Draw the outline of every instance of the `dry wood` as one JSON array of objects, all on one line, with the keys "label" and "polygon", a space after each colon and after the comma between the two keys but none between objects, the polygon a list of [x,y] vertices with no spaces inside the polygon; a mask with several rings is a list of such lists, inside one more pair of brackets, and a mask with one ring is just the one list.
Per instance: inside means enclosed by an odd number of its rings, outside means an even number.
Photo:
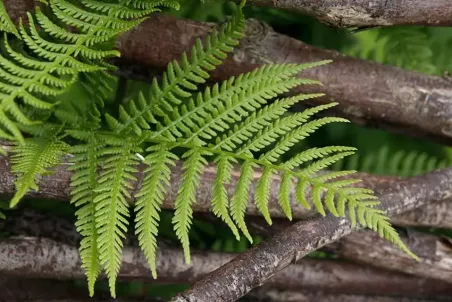
[{"label": "dry wood", "polygon": [[342,295],[331,295],[320,292],[291,292],[269,291],[262,291],[258,290],[256,291],[252,291],[248,296],[256,299],[255,302],[295,302],[424,302],[445,301],[447,300],[431,299],[426,300],[424,299],[416,299],[404,297],[390,297],[379,295],[381,296],[370,296],[348,295],[340,294]]},{"label": "dry wood", "polygon": [[[330,294],[379,295],[415,297],[419,298],[434,297],[452,297],[452,289],[448,283],[436,281],[432,279],[418,278],[339,261],[327,260],[303,259],[299,263],[290,266],[276,275],[265,284],[265,288],[295,291],[321,291]],[[83,273],[80,268],[80,262],[75,245],[58,242],[50,239],[24,236],[0,240],[0,271],[2,275],[19,277],[48,278],[66,280],[83,278]],[[152,282],[167,283],[193,283],[234,258],[233,254],[205,252],[194,252],[192,257],[193,261],[191,265],[186,265],[183,261],[183,251],[164,248],[159,251],[157,262],[159,278]],[[120,276],[120,280],[149,280],[151,276],[145,259],[138,248],[129,246],[125,248]],[[52,297],[61,299],[63,291],[56,291]],[[67,231],[54,230],[63,236]],[[62,283],[62,289],[69,288]]]},{"label": "dry wood", "polygon": [[256,5],[269,6],[275,5],[280,8],[309,15],[332,26],[339,27],[356,27],[379,26],[402,25],[419,25],[448,26],[452,26],[452,7],[449,0],[437,0],[431,1],[415,0],[325,0],[248,0],[248,3]]},{"label": "dry wood", "polygon": [[[452,203],[446,201],[435,203],[429,203],[418,209],[401,214],[394,217],[394,222],[401,225],[424,226],[447,228],[452,226]],[[62,201],[66,201],[70,200],[70,191],[69,186],[71,173],[66,170],[67,164],[62,164],[55,169],[53,174],[41,178],[39,185],[40,189],[38,192],[32,191],[26,195],[30,198],[37,198]],[[215,167],[209,166],[204,171],[201,182],[203,185],[199,187],[197,191],[197,201],[193,206],[195,212],[210,212],[211,190],[215,175]],[[4,157],[0,157],[0,197],[7,198],[12,196],[15,192],[14,183],[14,177],[10,170],[10,163],[8,158]],[[398,181],[403,182],[400,178],[373,175],[364,173],[359,173],[354,176],[364,181],[361,185],[371,189],[374,189],[386,187],[393,183]],[[172,183],[168,190],[167,195],[162,207],[166,209],[173,209],[182,174],[181,165],[179,164],[172,169]],[[279,186],[279,180],[275,177],[271,183],[272,187],[270,197],[269,208],[271,216],[276,218],[285,216],[277,202],[277,194]],[[292,201],[293,215],[295,219],[307,219],[317,215],[315,211],[311,210],[307,210],[299,205],[295,200]],[[234,173],[234,178],[232,182],[226,186],[231,196],[234,190],[234,185],[239,175],[238,168]],[[247,211],[247,215],[261,215],[255,205],[251,202],[248,206]],[[253,184],[255,183],[260,175],[259,171],[255,171]],[[141,183],[142,176],[142,167],[140,167],[140,172],[138,176],[138,183]],[[251,191],[251,197],[254,189],[254,184]]]},{"label": "dry wood", "polygon": [[[292,62],[301,63],[329,59],[334,60],[331,64],[304,72],[303,76],[318,79],[324,84],[323,88],[305,86],[295,89],[293,93],[320,91],[327,95],[308,104],[315,104],[335,101],[340,104],[328,113],[344,116],[356,123],[384,129],[398,133],[427,138],[446,144],[452,144],[452,92],[451,79],[429,76],[342,55],[338,52],[312,47],[300,41],[275,32],[267,24],[254,20],[247,20],[246,35],[240,45],[226,62],[212,73],[212,81],[219,81],[253,69],[258,66],[269,62],[284,63]],[[133,75],[142,78],[155,75],[155,68],[164,69],[170,60],[178,59],[183,51],[190,49],[196,38],[206,36],[214,25],[188,20],[180,20],[167,16],[152,15],[154,16],[134,29],[120,36],[116,45],[121,54],[121,59],[115,61],[123,71],[123,75]],[[448,20],[452,20],[450,11],[452,7],[449,0],[428,1],[418,0],[395,0],[386,3],[411,3],[413,10],[424,18],[444,13]],[[23,8],[32,6],[31,0],[17,0],[5,2],[14,16],[25,16]],[[362,5],[369,5],[376,1],[347,0],[343,6],[358,7]],[[345,1],[328,1],[306,0],[328,10],[328,4],[334,6]],[[302,6],[301,2],[288,0],[279,2],[282,6],[298,2]],[[444,8],[436,13],[428,14],[427,6],[435,9]],[[403,12],[405,17],[411,18],[409,13]],[[399,4],[395,4],[395,7],[404,8]],[[318,11],[316,6],[312,6],[314,10]],[[263,0],[255,2],[271,2]]]},{"label": "dry wood", "polygon": [[[311,252],[329,243],[336,241],[352,232],[351,224],[346,219],[339,219],[331,215],[321,218],[315,218],[310,220],[298,222],[278,233],[276,235],[244,253],[204,278],[187,291],[176,296],[173,301],[234,301],[261,284],[292,263],[297,261]],[[382,203],[382,207],[390,216],[413,209],[430,202],[441,201],[452,197],[452,169],[446,169],[430,173],[420,177],[414,177],[405,181],[393,182],[390,187],[375,191]]]},{"label": "dry wood", "polygon": [[[312,100],[309,104],[325,103],[334,101],[340,104],[328,113],[344,116],[356,123],[388,130],[393,132],[422,137],[448,144],[452,143],[452,123],[450,119],[452,112],[452,97],[451,80],[425,75],[342,55],[338,52],[312,47],[298,40],[276,33],[266,23],[248,19],[245,37],[229,59],[212,73],[212,81],[219,81],[238,74],[249,71],[260,65],[273,62],[278,63],[303,63],[329,59],[334,60],[331,64],[303,72],[302,76],[320,80],[325,87],[312,87],[302,86],[293,90],[294,93],[321,91],[327,95],[323,98]],[[116,62],[122,69],[131,70],[129,74],[139,74],[141,69],[144,78],[149,71],[146,65],[163,69],[170,60],[179,58],[182,51],[190,49],[196,38],[206,36],[213,25],[187,20],[180,20],[166,16],[155,16],[136,28],[121,36],[117,43],[117,48],[122,52],[121,61]],[[300,110],[306,108],[301,105]]]}]

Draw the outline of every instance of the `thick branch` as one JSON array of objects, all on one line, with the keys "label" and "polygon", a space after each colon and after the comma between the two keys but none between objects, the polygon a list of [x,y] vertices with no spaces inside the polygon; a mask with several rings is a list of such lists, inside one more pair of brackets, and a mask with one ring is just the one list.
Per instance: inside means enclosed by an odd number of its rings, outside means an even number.
[{"label": "thick branch", "polygon": [[[327,260],[303,259],[298,263],[289,267],[277,274],[265,284],[273,289],[298,291],[302,289],[306,291],[316,290],[331,294],[379,295],[417,297],[452,297],[452,289],[448,283],[436,281],[432,279],[423,279],[376,269],[368,268],[344,262]],[[0,241],[0,270],[4,275],[22,277],[24,276],[38,278],[66,279],[83,278],[77,250],[75,246],[54,241],[49,239],[30,237],[16,237]],[[157,259],[158,279],[152,282],[175,283],[193,283],[219,267],[233,259],[235,255],[229,254],[202,252],[193,252],[191,265],[186,265],[183,261],[183,252],[178,250],[161,249]],[[124,280],[151,279],[146,260],[138,248],[128,247],[124,249],[123,265],[120,272],[120,278]]]},{"label": "thick branch", "polygon": [[419,25],[448,26],[452,26],[452,7],[449,0],[436,0],[432,1],[416,0],[344,0],[257,0],[249,0],[248,2],[252,4],[266,6],[272,6],[276,2],[278,7],[284,9],[309,15],[323,22],[336,27],[351,27],[401,25]]},{"label": "thick branch", "polygon": [[320,292],[290,292],[270,291],[259,290],[251,292],[248,296],[256,299],[256,302],[260,302],[265,301],[269,302],[273,301],[278,302],[305,302],[309,301],[334,302],[429,302],[440,301],[438,300],[424,300],[396,297],[391,297],[379,296],[369,296],[347,295],[342,294],[338,295],[331,295]]},{"label": "thick branch", "polygon": [[[389,1],[385,0],[317,0],[248,0],[249,4],[261,6],[276,6],[282,9],[308,15],[316,19],[329,25],[341,28],[377,26],[402,25],[419,25],[442,26],[452,26],[452,8],[449,0],[437,0],[433,1],[413,0],[393,0]],[[18,13],[22,14],[25,9],[31,10],[34,5],[33,0],[4,0],[7,8],[13,19],[18,19]],[[242,0],[234,0],[238,3]]]},{"label": "thick branch", "polygon": [[[420,208],[395,217],[393,222],[399,222],[403,225],[422,226],[438,227],[447,228],[452,226],[452,203],[444,202],[427,204]],[[67,165],[63,164],[55,169],[52,175],[41,178],[39,185],[40,188],[38,192],[32,191],[26,195],[31,198],[38,198],[65,201],[70,200],[70,189],[69,185],[71,173],[66,170]],[[216,174],[214,167],[210,166],[205,169],[201,182],[203,185],[199,187],[197,191],[197,201],[193,206],[195,212],[211,212],[211,194],[213,181]],[[0,157],[0,196],[4,198],[10,197],[15,193],[14,182],[14,177],[10,170],[10,163],[8,158]],[[364,180],[362,185],[371,189],[386,187],[393,182],[402,180],[393,177],[377,176],[364,173],[360,173],[354,176]],[[166,209],[174,209],[174,202],[180,183],[182,172],[178,164],[172,171],[172,181],[162,207]],[[277,202],[277,193],[279,189],[279,180],[275,177],[271,183],[269,208],[272,217],[286,217]],[[305,219],[316,216],[316,212],[312,210],[307,210],[299,205],[295,200],[292,201],[293,215],[295,219]],[[251,202],[248,206],[247,210],[247,214],[261,216],[255,205]],[[229,184],[226,187],[231,195],[233,194],[235,181],[239,174],[238,168],[234,173],[234,180]],[[254,175],[254,184],[260,175],[258,170]],[[141,183],[142,176],[141,169],[138,178],[138,183]],[[250,196],[253,196],[254,185]]]},{"label": "thick branch", "polygon": [[[276,33],[266,24],[253,20],[248,20],[246,34],[240,45],[226,62],[212,73],[212,81],[218,81],[251,70],[262,64],[272,62],[280,63],[287,62],[299,63],[330,59],[334,62],[326,66],[306,71],[303,76],[320,80],[324,84],[323,88],[305,86],[295,89],[293,93],[308,92],[322,90],[327,95],[310,103],[337,101],[339,105],[329,114],[336,114],[347,117],[356,123],[385,129],[398,133],[427,138],[446,144],[452,144],[452,97],[451,80],[421,74],[345,56],[337,52],[309,46],[298,40]],[[123,69],[123,74],[136,75],[142,73],[144,77],[156,74],[148,66],[163,69],[172,59],[178,59],[183,51],[190,49],[198,37],[207,35],[214,25],[186,20],[178,20],[172,17],[155,15],[134,29],[122,35],[117,42],[117,47],[121,52],[121,59],[115,62]],[[387,6],[393,6],[410,18],[410,13],[403,10],[404,5],[412,7],[412,11],[429,18],[440,13],[451,16],[452,7],[448,0],[429,1],[417,0],[385,1]],[[307,0],[301,1],[281,0],[281,6],[293,3],[318,3],[311,8],[316,11],[318,6],[326,12],[344,1],[325,1]],[[383,1],[347,0],[343,7],[358,7],[382,2]],[[20,10],[24,5],[15,4],[10,10]],[[436,13],[429,13],[428,7],[433,7]],[[26,5],[32,0],[19,0]],[[17,15],[24,15],[24,11],[17,11]],[[260,2],[269,2],[273,0],[256,0]],[[17,1],[7,1],[12,4]]]},{"label": "thick branch", "polygon": [[[423,296],[410,285],[414,283],[428,296],[431,292],[442,296],[442,287],[451,288],[451,292],[443,292],[452,294],[452,288],[436,281],[430,282],[420,276],[441,279],[448,282],[452,279],[450,250],[446,241],[436,237],[410,231],[408,237],[401,234],[410,248],[421,257],[421,261],[413,263],[407,256],[370,231],[363,231],[351,234],[332,244],[328,245],[326,249],[354,262],[364,263],[373,266],[416,275],[417,279],[382,271],[365,268],[357,268],[346,263],[336,263],[325,261],[300,260],[299,265],[289,267],[267,284],[272,284],[275,288],[295,290],[300,287],[307,289],[321,289],[326,292],[365,294],[376,294],[381,291],[388,295]],[[77,245],[80,238],[75,229],[72,221],[44,213],[25,209],[9,213],[6,220],[0,222],[0,230],[14,236],[27,236],[48,238],[72,246]],[[270,229],[262,219],[254,219],[248,221],[250,229],[261,235],[268,236],[287,227],[290,223],[285,220],[277,220]],[[222,254],[218,263],[206,265],[204,272],[198,268],[194,268],[195,274],[190,281],[194,281],[203,275],[232,259],[230,254]],[[129,246],[138,246],[134,236],[129,236],[125,244]],[[207,263],[212,254],[204,253]],[[140,276],[134,276],[138,278],[146,278],[147,274]],[[218,261],[218,257],[213,257],[212,261]],[[170,265],[160,264],[165,268]],[[360,249],[356,250],[357,245]]]},{"label": "thick branch", "polygon": [[[352,228],[347,220],[336,218],[330,214],[325,217],[299,222],[287,228],[270,239],[265,241],[256,247],[247,251],[198,282],[189,290],[177,296],[173,301],[234,301],[262,283],[292,263],[297,261],[311,252],[352,232]],[[382,208],[386,210],[389,215],[395,215],[431,202],[444,200],[452,196],[452,169],[438,171],[404,181],[394,182],[391,187],[376,191],[382,203]]]},{"label": "thick branch", "polygon": [[[363,230],[358,232],[354,232],[335,242],[325,246],[323,250],[329,251],[342,258],[353,262],[372,266],[428,278],[428,277],[441,280],[449,283],[452,279],[452,246],[449,239],[409,230],[399,232],[402,239],[412,251],[420,257],[420,261],[414,263],[411,258],[387,241],[379,237],[375,232],[368,230]],[[270,229],[262,219],[252,219],[249,223],[250,229],[259,235],[268,236],[282,231],[291,226],[289,222],[282,220],[276,220]]]},{"label": "thick branch", "polygon": [[[337,52],[309,46],[298,40],[276,33],[266,24],[253,20],[248,20],[246,35],[232,57],[212,73],[212,80],[219,81],[240,73],[249,71],[262,64],[272,62],[282,63],[292,62],[301,63],[329,59],[334,60],[331,64],[304,72],[303,76],[320,80],[325,87],[310,87],[304,86],[294,89],[294,93],[320,91],[327,93],[325,97],[310,102],[314,104],[336,101],[340,104],[330,113],[344,116],[357,123],[415,136],[424,137],[448,144],[452,144],[452,92],[450,80],[421,74],[345,56]],[[169,61],[178,58],[183,50],[188,50],[193,44],[196,38],[207,35],[213,25],[187,20],[179,20],[164,16],[155,16],[133,30],[121,36],[117,43],[117,47],[122,52],[121,61],[116,61],[122,69],[131,70],[135,74],[141,70],[146,74],[150,68],[142,67],[146,65],[163,69]]]}]

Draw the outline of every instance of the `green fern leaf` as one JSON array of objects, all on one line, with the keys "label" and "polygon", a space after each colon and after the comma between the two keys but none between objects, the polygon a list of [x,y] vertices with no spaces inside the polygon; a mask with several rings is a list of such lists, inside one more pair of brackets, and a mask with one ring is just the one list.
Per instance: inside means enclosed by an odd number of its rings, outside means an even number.
[{"label": "green fern leaf", "polygon": [[250,234],[246,226],[245,219],[245,212],[248,204],[249,196],[249,190],[251,185],[253,170],[253,163],[247,160],[243,165],[241,170],[241,174],[236,186],[236,190],[231,200],[231,214],[233,219],[236,223],[239,228],[251,243],[253,242],[252,236]]},{"label": "green fern leaf", "polygon": [[200,177],[204,167],[208,164],[203,156],[211,154],[202,151],[196,148],[193,149],[188,151],[183,156],[185,160],[183,167],[184,173],[181,181],[181,185],[175,202],[175,213],[173,218],[174,228],[177,236],[182,244],[186,263],[189,265],[190,261],[189,238],[188,234],[192,221],[193,211],[191,206],[195,201],[196,190],[199,183]]},{"label": "green fern leaf", "polygon": [[99,256],[100,262],[106,272],[109,282],[110,290],[113,297],[116,297],[115,286],[116,279],[120,267],[123,242],[127,230],[129,213],[127,200],[131,198],[129,191],[132,187],[131,181],[137,181],[133,174],[137,172],[135,167],[139,159],[134,155],[142,150],[136,147],[137,142],[131,139],[127,140],[116,138],[110,138],[108,141],[110,148],[102,150],[102,156],[101,165],[103,170],[98,181],[98,185],[95,190],[97,194],[94,199],[95,207],[95,217],[98,234],[97,244],[99,248]]},{"label": "green fern leaf", "polygon": [[93,131],[86,132],[78,131],[71,131],[70,134],[74,137],[82,141],[86,141],[86,144],[80,144],[71,148],[71,153],[75,156],[71,159],[74,164],[68,169],[75,172],[71,178],[72,196],[71,203],[75,205],[78,209],[76,213],[77,220],[76,225],[77,231],[83,236],[79,250],[82,263],[82,267],[87,277],[90,296],[94,296],[94,286],[101,270],[101,265],[99,260],[98,231],[96,224],[96,213],[94,200],[97,194],[94,191],[97,185],[97,171],[99,167],[99,153],[105,146],[102,138]]},{"label": "green fern leaf", "polygon": [[185,51],[182,55],[180,64],[176,61],[171,62],[162,77],[162,85],[160,86],[155,78],[151,86],[151,99],[147,102],[140,98],[138,102],[131,102],[128,109],[122,107],[120,110],[122,113],[118,120],[108,114],[109,123],[118,132],[123,132],[134,131],[137,135],[141,135],[141,130],[150,128],[149,124],[155,121],[154,113],[166,118],[168,112],[172,112],[174,106],[180,104],[179,98],[184,98],[192,96],[190,92],[196,89],[196,84],[204,83],[209,76],[208,71],[212,70],[222,62],[227,57],[227,53],[231,51],[233,46],[237,45],[245,25],[241,7],[235,13],[231,21],[221,28],[219,32],[215,30],[206,39],[204,48],[199,38],[192,49],[190,61]]},{"label": "green fern leaf", "polygon": [[139,244],[145,255],[151,269],[154,278],[157,278],[156,265],[155,267],[156,255],[156,250],[157,244],[156,237],[158,233],[159,214],[160,208],[166,192],[166,188],[170,185],[171,172],[170,167],[175,165],[175,161],[178,157],[167,150],[164,146],[150,147],[147,151],[151,153],[146,157],[144,161],[149,167],[144,171],[145,177],[140,192],[135,196],[137,199],[135,209],[136,214],[135,225],[135,232],[138,237]]},{"label": "green fern leaf", "polygon": [[10,203],[10,207],[15,207],[30,189],[38,191],[38,186],[37,184],[38,178],[50,172],[50,169],[58,165],[63,160],[63,156],[68,148],[67,144],[61,141],[59,137],[55,136],[48,138],[33,138],[25,140],[24,144],[18,145],[13,148],[13,154],[11,158],[12,170],[16,177],[15,185],[16,187],[16,192]]},{"label": "green fern leaf", "polygon": [[272,171],[270,167],[265,167],[261,176],[257,184],[255,192],[255,202],[256,206],[263,216],[270,226],[272,222],[268,208],[268,204],[270,196],[271,182]]},{"label": "green fern leaf", "polygon": [[[173,1],[163,1],[145,4],[146,9],[142,10],[133,8],[144,3],[140,1],[131,2],[127,0],[122,0],[115,4],[83,0],[79,6],[63,0],[48,0],[49,9],[58,21],[54,21],[37,7],[35,15],[27,14],[29,26],[20,25],[18,35],[23,44],[15,43],[18,47],[11,47],[8,36],[4,36],[2,48],[6,51],[0,57],[0,137],[9,140],[23,142],[23,136],[20,130],[20,123],[30,127],[36,123],[23,113],[20,106],[22,102],[33,108],[52,110],[54,105],[50,97],[60,95],[68,90],[82,72],[93,72],[106,69],[104,59],[120,55],[116,50],[102,49],[99,45],[132,28],[144,20],[143,16],[156,9],[158,4],[167,4],[174,5]],[[77,32],[72,32],[60,24],[75,27]],[[7,22],[3,22],[11,30],[16,29]]]},{"label": "green fern leaf", "polygon": [[228,195],[226,189],[224,185],[230,182],[232,168],[232,162],[236,160],[223,154],[216,158],[217,172],[215,180],[213,185],[212,196],[212,210],[214,214],[225,222],[229,227],[235,236],[237,240],[240,240],[240,236],[236,226],[230,216],[228,212],[229,206],[229,200]]},{"label": "green fern leaf", "polygon": [[0,31],[2,31],[13,34],[18,38],[19,34],[16,27],[9,16],[7,12],[4,4],[2,0],[0,3]]},{"label": "green fern leaf", "polygon": [[284,212],[289,220],[292,220],[292,215],[290,199],[290,191],[292,183],[292,175],[288,174],[289,173],[284,173],[281,179],[280,188],[279,192],[278,193],[278,202]]}]

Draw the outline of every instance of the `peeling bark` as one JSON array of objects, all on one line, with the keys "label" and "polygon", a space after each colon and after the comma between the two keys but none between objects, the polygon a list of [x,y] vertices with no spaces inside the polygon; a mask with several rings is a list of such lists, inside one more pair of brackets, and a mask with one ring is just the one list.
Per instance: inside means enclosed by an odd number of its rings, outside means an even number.
[{"label": "peeling bark", "polygon": [[[235,258],[230,262],[207,276],[188,290],[175,297],[173,301],[181,302],[194,301],[234,301],[256,287],[262,284],[276,273],[305,256],[309,253],[329,243],[336,241],[352,232],[351,224],[346,219],[338,219],[330,214],[323,218],[319,218],[298,222],[278,233],[274,236]],[[452,170],[441,170],[418,177],[414,177],[408,180],[393,183],[390,187],[375,192],[382,203],[382,208],[391,216],[420,206],[429,202],[441,201],[452,197]]]}]

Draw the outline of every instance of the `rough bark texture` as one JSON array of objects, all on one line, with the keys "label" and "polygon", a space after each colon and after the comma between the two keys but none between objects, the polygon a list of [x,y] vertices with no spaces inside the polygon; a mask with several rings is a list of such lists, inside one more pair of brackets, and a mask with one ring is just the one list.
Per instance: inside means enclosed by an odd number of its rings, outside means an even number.
[{"label": "rough bark texture", "polygon": [[436,0],[432,1],[416,0],[339,0],[249,0],[248,3],[258,5],[267,6],[271,6],[275,5],[280,8],[309,15],[332,26],[339,27],[362,27],[369,26],[412,25],[452,26],[452,7],[449,0]]},{"label": "rough bark texture", "polygon": [[[302,259],[297,266],[290,266],[270,281],[266,283],[278,288],[295,290],[300,287],[307,289],[320,288],[324,291],[329,292],[364,294],[377,294],[381,291],[388,295],[394,295],[398,293],[404,296],[428,296],[435,293],[439,295],[452,293],[452,287],[441,282],[435,283],[423,278],[411,279],[390,273],[363,267],[357,268],[346,263],[333,264],[328,261],[314,261]],[[379,268],[384,268],[423,277],[442,279],[448,282],[452,279],[450,265],[452,261],[450,248],[445,240],[440,238],[410,231],[407,235],[401,234],[408,246],[421,257],[421,262],[413,262],[403,253],[377,236],[372,231],[362,231],[348,235],[337,242],[326,246],[326,250],[331,251],[345,259]],[[24,209],[25,210],[9,212],[6,221],[0,221],[0,230],[14,236],[26,236],[46,238],[75,247],[80,239],[72,221],[45,213]],[[252,219],[249,223],[250,230],[256,233],[267,237],[289,226],[290,222],[283,220],[275,220],[271,229],[263,219]],[[204,269],[194,267],[193,275],[187,282],[195,281],[212,270],[232,259],[230,254],[222,254],[219,259],[211,254],[200,254],[206,256],[206,262],[215,261],[219,263],[205,265]],[[129,236],[124,244],[130,246],[138,246],[135,236]],[[137,275],[136,278],[147,278],[146,271],[140,271],[144,275]],[[163,272],[163,280],[170,282],[171,278],[167,279]],[[450,288],[450,292],[445,292],[443,288]],[[184,265],[181,261],[173,265]],[[356,251],[356,246],[360,246],[360,250]],[[183,282],[183,278],[174,281]],[[162,264],[161,267],[170,267]],[[198,261],[195,265],[202,263]]]},{"label": "rough bark texture", "polygon": [[[323,249],[336,255],[342,258],[353,262],[380,268],[406,273],[422,277],[438,279],[447,282],[451,282],[452,278],[452,245],[449,239],[417,232],[409,229],[408,230],[399,232],[401,237],[410,249],[420,257],[420,262],[413,262],[411,258],[394,246],[381,238],[374,232],[367,230],[352,233],[331,244],[326,245]],[[290,226],[289,222],[280,220],[276,221],[271,228],[266,227],[262,220],[253,219],[249,224],[250,229],[263,236],[270,236],[279,232]]]},{"label": "rough bark texture", "polygon": [[[267,24],[254,20],[248,20],[246,34],[240,45],[226,62],[212,73],[212,80],[219,81],[240,73],[249,71],[262,64],[273,62],[279,63],[288,62],[302,63],[328,59],[332,59],[334,63],[304,72],[303,76],[320,80],[325,87],[310,87],[304,86],[294,89],[293,93],[320,91],[326,93],[325,97],[310,102],[315,104],[335,101],[340,103],[330,113],[344,116],[357,123],[405,134],[429,138],[447,144],[452,144],[452,92],[450,80],[421,74],[345,56],[337,52],[309,46],[298,40],[274,32]],[[121,36],[117,43],[117,48],[122,52],[121,60],[116,63],[123,69],[127,69],[136,74],[143,70],[144,76],[149,69],[143,69],[145,65],[163,69],[169,61],[178,58],[182,51],[190,49],[196,38],[204,36],[211,30],[212,25],[188,20],[179,20],[165,16],[155,16],[133,30]]]},{"label": "rough bark texture", "polygon": [[[389,1],[385,0],[324,0],[248,0],[248,5],[271,6],[275,6],[279,8],[311,16],[331,26],[340,28],[359,27],[401,25],[420,25],[443,26],[451,26],[452,22],[450,17],[452,14],[452,8],[449,0],[437,0],[433,1],[413,0],[393,0]],[[17,20],[19,16],[23,15],[25,10],[32,10],[35,5],[34,0],[4,0],[9,12],[13,14],[13,19]],[[238,3],[242,0],[234,0]]]},{"label": "rough bark texture", "polygon": [[[302,259],[296,264],[290,266],[276,275],[265,283],[264,287],[282,290],[298,291],[302,289],[306,291],[320,291],[331,294],[375,295],[400,296],[423,298],[433,297],[438,298],[452,297],[452,287],[448,283],[380,270],[339,261],[307,259]],[[38,278],[48,278],[64,280],[79,279],[84,277],[80,267],[77,248],[73,245],[58,242],[50,239],[31,237],[17,237],[0,241],[0,272],[4,275],[16,277],[24,276]],[[234,254],[199,252],[194,252],[192,256],[193,261],[191,265],[186,265],[183,261],[183,251],[161,248],[157,262],[159,278],[152,282],[167,283],[193,283],[234,258]],[[151,278],[147,263],[139,249],[134,247],[127,247],[124,252],[123,263],[120,274],[120,280],[147,280]],[[53,293],[53,298],[71,297],[75,298],[86,294],[84,289],[67,291],[75,294],[63,296],[64,290],[58,290]],[[62,289],[66,289],[71,287],[62,282]],[[38,292],[39,286],[31,287]],[[44,282],[37,279],[37,284]],[[10,291],[9,294],[13,295],[15,291]]]},{"label": "rough bark texture", "polygon": [[452,279],[452,258],[449,257],[452,253],[452,242],[447,238],[439,238],[434,236],[411,231],[402,236],[404,240],[413,252],[420,256],[420,261],[413,263],[411,259],[407,255],[378,237],[375,233],[367,231],[353,233],[345,237],[328,247],[328,250],[332,250],[340,256],[354,261],[360,263],[372,265],[392,270],[402,271],[407,273],[425,277],[430,277],[443,280],[450,283]]},{"label": "rough bark texture", "polygon": [[282,302],[423,302],[446,301],[437,299],[428,300],[399,297],[371,296],[345,295],[331,295],[320,292],[291,292],[269,291],[262,291],[258,290],[250,293],[248,296],[254,298],[260,302],[265,301],[269,302],[273,301]]},{"label": "rough bark texture", "polygon": [[[421,208],[398,215],[394,217],[394,222],[402,225],[438,227],[447,228],[452,226],[452,204],[447,201],[425,204]],[[30,198],[37,198],[64,201],[70,200],[70,191],[69,186],[71,173],[66,170],[67,164],[62,164],[55,169],[52,175],[42,177],[39,182],[40,189],[38,192],[32,191],[26,195]],[[193,206],[195,212],[211,212],[210,206],[212,185],[215,175],[215,170],[213,166],[209,166],[203,173],[201,183],[204,184],[197,189],[197,201]],[[8,158],[4,157],[0,157],[0,197],[7,198],[11,197],[15,193],[14,182],[14,177],[10,170],[10,163]],[[399,181],[403,183],[402,179],[398,178],[383,176],[379,176],[363,173],[357,173],[355,177],[363,180],[362,185],[371,189],[375,189],[388,187],[392,183]],[[182,174],[181,167],[179,163],[172,171],[172,184],[168,189],[167,195],[162,207],[166,209],[173,209]],[[279,186],[279,181],[275,177],[271,183],[272,187],[270,197],[269,210],[272,217],[286,217],[277,202],[277,194]],[[293,217],[296,219],[308,219],[317,215],[315,211],[311,210],[307,210],[299,205],[295,200],[292,201]],[[261,216],[254,203],[250,202],[247,209],[247,214],[252,215]],[[239,168],[233,174],[235,178],[230,184],[226,186],[232,196],[235,181],[239,175]],[[137,177],[140,184],[143,177],[141,171]],[[259,171],[254,174],[255,181],[260,176]],[[254,184],[250,196],[253,196]]]},{"label": "rough bark texture", "polygon": [[[247,251],[198,282],[189,290],[176,296],[173,301],[183,302],[192,301],[234,301],[256,287],[262,284],[276,273],[305,256],[310,252],[351,233],[352,229],[348,221],[328,215],[324,218],[318,218],[296,223],[255,247]],[[386,210],[390,216],[404,211],[413,209],[429,202],[446,200],[452,196],[452,170],[441,170],[419,177],[415,177],[405,181],[394,182],[391,187],[376,191],[382,203],[382,208]]]},{"label": "rough bark texture", "polygon": [[[306,71],[303,76],[317,79],[324,83],[324,88],[315,87],[309,88],[305,86],[295,89],[293,93],[308,92],[323,90],[327,96],[310,102],[315,104],[334,101],[339,102],[339,106],[329,113],[344,116],[359,124],[386,129],[393,132],[428,138],[446,144],[452,144],[452,97],[451,80],[421,74],[345,56],[337,52],[309,46],[298,40],[274,32],[267,24],[254,20],[248,20],[246,34],[240,45],[226,62],[212,73],[212,81],[218,81],[243,72],[249,71],[262,64],[272,62],[280,63],[287,62],[309,62],[327,59],[335,61],[327,66]],[[177,59],[184,50],[190,49],[196,38],[206,35],[214,25],[186,20],[178,20],[171,17],[154,15],[153,17],[120,37],[117,42],[117,47],[121,52],[121,59],[115,62],[122,68],[125,75],[134,75],[141,74],[144,78],[155,75],[155,70],[150,71],[149,66],[163,69],[172,59]],[[433,6],[450,19],[446,5],[452,10],[449,0],[432,1],[410,0],[386,1],[388,6],[398,7],[406,18],[411,18],[410,13],[403,10],[402,2],[427,19],[437,20],[422,10]],[[342,7],[356,7],[373,4],[378,7],[375,1],[354,0],[342,1],[324,1],[306,0],[306,3],[313,3],[327,11],[341,3]],[[23,15],[24,11],[18,11],[23,7],[29,5],[29,0],[20,0],[10,10]],[[286,0],[281,2],[281,6],[299,2],[301,7],[303,2]],[[416,3],[422,6],[414,8]],[[318,11],[316,6],[312,6],[314,10]]]}]

